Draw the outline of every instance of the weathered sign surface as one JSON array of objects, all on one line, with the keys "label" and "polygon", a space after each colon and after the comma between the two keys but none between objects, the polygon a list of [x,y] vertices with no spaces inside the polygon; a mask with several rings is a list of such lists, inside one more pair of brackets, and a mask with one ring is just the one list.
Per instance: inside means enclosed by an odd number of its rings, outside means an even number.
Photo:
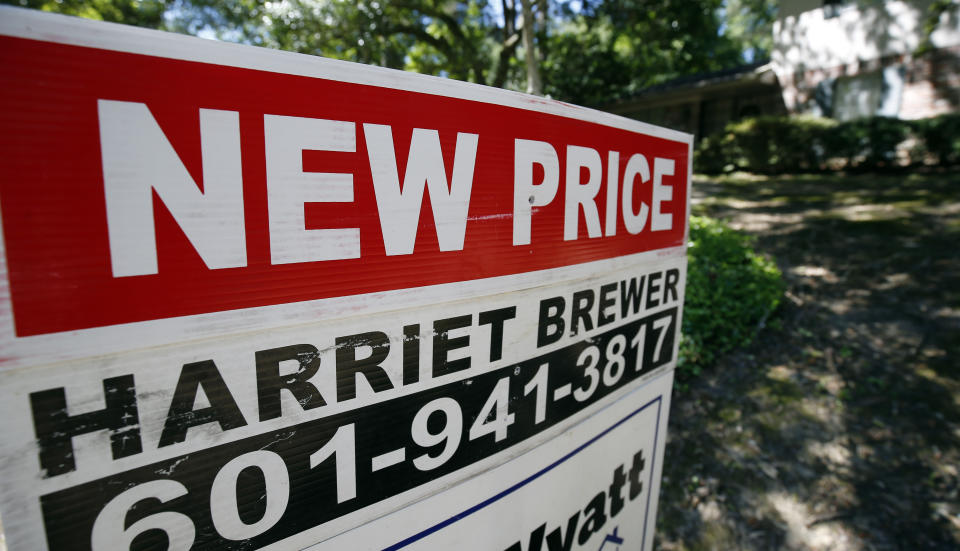
[{"label": "weathered sign surface", "polygon": [[11,549],[383,549],[650,549],[685,280],[691,136],[606,114],[502,90],[310,57],[7,8],[0,10],[0,213],[3,219],[0,257],[0,512]]}]

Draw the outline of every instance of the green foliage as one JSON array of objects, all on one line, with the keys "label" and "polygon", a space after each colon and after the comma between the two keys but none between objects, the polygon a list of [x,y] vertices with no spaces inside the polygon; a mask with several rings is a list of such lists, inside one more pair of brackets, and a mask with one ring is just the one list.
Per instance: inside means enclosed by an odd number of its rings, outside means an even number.
[{"label": "green foliage", "polygon": [[918,153],[922,156],[927,154],[932,155],[937,162],[942,165],[960,164],[960,114],[949,114],[933,118],[914,121],[912,126],[920,142],[917,147]]},{"label": "green foliage", "polygon": [[[287,0],[272,2],[257,0],[0,0],[0,2],[91,18],[197,34],[215,35],[220,39],[412,71],[514,89],[523,89],[528,69],[521,37],[524,26],[520,0]],[[775,0],[531,0],[534,35],[544,93],[554,98],[583,105],[603,105],[674,78],[730,67],[741,63],[748,49],[753,58],[769,50],[769,27],[777,10]]]},{"label": "green foliage", "polygon": [[923,34],[923,38],[918,48],[914,53],[919,56],[929,52],[935,48],[932,41],[932,36],[935,30],[941,22],[941,18],[945,15],[956,17],[960,14],[960,5],[954,0],[934,0],[928,5],[922,26]]},{"label": "green foliage", "polygon": [[861,168],[872,169],[884,166],[889,166],[895,161],[897,146],[905,140],[910,130],[910,123],[899,119],[884,117],[871,117],[844,122],[819,137],[825,150],[831,152],[833,156],[845,159],[847,168]]},{"label": "green foliage", "polygon": [[729,124],[722,133],[702,139],[695,152],[694,164],[696,171],[711,174],[740,170],[768,174],[805,172],[838,169],[872,170],[898,165],[897,150],[906,147],[908,139],[913,138],[913,162],[936,162],[942,165],[960,163],[960,115],[945,115],[915,122],[883,117],[875,117],[839,122],[829,119],[809,117],[767,117],[751,118]]},{"label": "green foliage", "polygon": [[602,24],[590,24],[582,17],[566,24],[549,39],[548,54],[542,62],[542,72],[546,95],[579,105],[596,105],[609,101],[612,95],[630,86],[631,72],[626,53],[618,51],[617,40],[610,26]]},{"label": "green foliage", "polygon": [[734,171],[737,167],[732,157],[734,134],[729,132],[724,132],[710,136],[700,138],[695,147],[693,166],[696,172],[706,174],[720,174]]},{"label": "green foliage", "polygon": [[750,237],[731,229],[719,221],[705,217],[693,216],[690,222],[690,240],[685,303],[683,317],[683,329],[678,366],[681,376],[699,373],[701,369],[712,364],[717,358],[735,348],[748,344],[754,337],[758,329],[779,304],[784,290],[781,274],[774,262],[754,251]]},{"label": "green foliage", "polygon": [[820,136],[829,135],[834,128],[832,121],[815,118],[799,118],[787,119],[780,117],[760,117],[733,124],[732,131],[741,137],[738,143],[743,162],[749,166],[757,167],[757,172],[786,172],[816,168],[822,160],[823,150],[812,146]]},{"label": "green foliage", "polygon": [[726,0],[724,9],[725,15],[726,36],[737,44],[745,52],[750,51],[750,61],[769,57],[773,44],[773,23],[777,18],[779,0]]},{"label": "green foliage", "polygon": [[738,169],[761,173],[799,172],[819,169],[828,155],[823,143],[824,138],[836,130],[837,124],[829,119],[806,117],[757,117],[728,124],[723,133],[701,140],[695,153],[694,164],[696,170],[708,173],[719,173]]},{"label": "green foliage", "polygon": [[168,0],[0,0],[0,3],[83,17],[91,19],[155,28],[161,28],[163,21],[163,16],[168,5],[173,3]]},{"label": "green foliage", "polygon": [[599,105],[634,94],[644,88],[679,77],[734,66],[741,62],[742,46],[721,32],[724,0],[607,0],[580,2],[581,10],[563,10],[565,3],[559,3],[561,16],[555,21],[554,32],[548,34],[544,44],[546,54],[543,61],[545,92],[558,99],[584,105]]},{"label": "green foliage", "polygon": [[482,0],[459,2],[451,0],[417,0],[358,2],[352,0],[261,2],[257,0],[182,0],[173,25],[179,30],[194,34],[203,29],[214,29],[220,38],[322,56],[452,77],[457,79],[485,83],[493,61],[492,44],[497,29],[488,3]]}]

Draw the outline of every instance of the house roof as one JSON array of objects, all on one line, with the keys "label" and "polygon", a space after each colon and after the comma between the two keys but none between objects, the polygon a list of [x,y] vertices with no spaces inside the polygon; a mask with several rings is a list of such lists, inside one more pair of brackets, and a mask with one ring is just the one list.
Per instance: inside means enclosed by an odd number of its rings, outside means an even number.
[{"label": "house roof", "polygon": [[681,77],[646,88],[627,98],[619,100],[605,107],[606,110],[615,112],[631,107],[640,102],[647,104],[658,99],[667,98],[677,101],[687,97],[728,90],[744,86],[773,86],[777,84],[776,77],[769,59],[757,62],[720,70]]}]

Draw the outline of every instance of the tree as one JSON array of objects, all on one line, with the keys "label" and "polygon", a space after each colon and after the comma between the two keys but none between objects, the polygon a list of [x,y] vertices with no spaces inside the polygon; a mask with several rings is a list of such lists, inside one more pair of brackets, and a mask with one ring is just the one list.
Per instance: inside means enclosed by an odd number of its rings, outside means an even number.
[{"label": "tree", "polygon": [[773,43],[773,23],[776,18],[778,7],[778,0],[726,0],[724,9],[725,15],[725,27],[724,34],[737,45],[738,49],[747,57],[746,62],[768,58],[771,52]]},{"label": "tree", "polygon": [[934,48],[932,40],[932,36],[934,32],[941,23],[941,20],[945,14],[953,15],[953,17],[957,17],[960,12],[960,7],[955,0],[934,0],[927,8],[926,12],[923,19],[923,38],[916,52],[917,55],[922,55],[928,53]]},{"label": "tree", "polygon": [[532,0],[521,0],[523,21],[522,35],[527,73],[527,93],[539,95],[542,95],[542,84],[539,67],[539,62],[537,50],[535,43],[536,25],[533,15]]},{"label": "tree", "polygon": [[563,13],[559,31],[549,37],[549,55],[544,67],[545,91],[554,97],[586,105],[599,105],[680,76],[715,70],[739,64],[741,59],[739,46],[722,32],[722,14],[723,0],[607,0],[583,2],[581,11],[567,10]]},{"label": "tree", "polygon": [[211,33],[222,39],[417,72],[549,95],[555,98],[584,105],[601,105],[673,78],[741,64],[744,51],[757,58],[770,49],[769,29],[775,14],[775,0],[287,0],[272,2],[245,0],[0,0],[45,10],[196,34]]},{"label": "tree", "polygon": [[510,73],[510,61],[514,56],[520,39],[516,20],[518,13],[514,0],[501,0],[504,25],[498,25],[489,3],[484,0],[400,0],[364,1],[342,0],[289,0],[282,2],[264,3],[253,0],[193,0],[179,2],[180,9],[174,25],[179,30],[194,34],[203,29],[213,29],[220,38],[328,57],[415,71],[503,87]]},{"label": "tree", "polygon": [[1,3],[99,20],[153,28],[161,28],[164,16],[170,2],[166,0],[0,0]]}]

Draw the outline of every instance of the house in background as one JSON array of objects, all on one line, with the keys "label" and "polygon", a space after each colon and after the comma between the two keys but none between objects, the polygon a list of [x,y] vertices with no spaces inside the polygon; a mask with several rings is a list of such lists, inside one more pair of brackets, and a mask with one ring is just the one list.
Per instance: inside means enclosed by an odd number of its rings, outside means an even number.
[{"label": "house in background", "polygon": [[704,136],[714,134],[728,123],[748,116],[792,114],[810,114],[844,120],[876,115],[913,119],[924,118],[960,110],[960,6],[944,11],[928,36],[925,25],[933,0],[782,0],[773,30],[773,49],[769,62],[683,79],[648,89],[631,98],[606,107],[607,111]]},{"label": "house in background", "polygon": [[785,106],[790,113],[809,113],[844,120],[875,115],[912,119],[924,118],[955,111],[960,107],[960,9],[945,10],[929,38],[929,47],[925,53],[917,53],[927,38],[924,26],[932,0],[896,1],[786,0],[781,2],[778,20],[774,23],[772,65],[782,89]]},{"label": "house in background", "polygon": [[721,71],[685,77],[649,88],[628,99],[603,107],[606,111],[658,125],[679,130],[700,136],[706,136],[721,131],[730,121],[752,116],[787,114],[781,90],[771,64],[766,61]]}]

